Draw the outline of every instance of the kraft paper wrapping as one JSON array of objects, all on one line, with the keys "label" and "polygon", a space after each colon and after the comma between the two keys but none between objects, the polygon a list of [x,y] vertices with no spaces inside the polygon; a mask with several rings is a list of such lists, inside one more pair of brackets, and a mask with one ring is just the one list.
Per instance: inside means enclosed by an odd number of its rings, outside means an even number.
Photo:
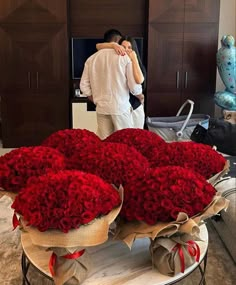
[{"label": "kraft paper wrapping", "polygon": [[[105,216],[94,220],[89,224],[81,226],[78,229],[70,230],[67,234],[57,230],[48,230],[44,232],[40,232],[36,227],[28,226],[22,217],[20,221],[23,228],[29,235],[33,244],[39,246],[44,247],[48,250],[53,251],[56,255],[56,261],[53,268],[55,273],[52,277],[56,285],[79,285],[86,279],[91,269],[92,261],[86,249],[86,247],[98,245],[103,243],[108,240],[109,225],[115,220],[121,209],[123,201],[123,189],[121,186],[119,190],[121,198],[121,205],[113,210]],[[65,259],[63,256],[69,253],[74,253],[80,251],[81,249],[85,249],[83,255],[76,259]]]},{"label": "kraft paper wrapping", "polygon": [[144,238],[148,237],[152,240],[159,237],[170,237],[177,233],[182,234],[188,234],[195,238],[198,238],[200,231],[199,226],[202,220],[203,220],[217,214],[224,209],[226,210],[230,201],[221,196],[219,192],[214,197],[212,201],[202,212],[195,216],[190,219],[186,213],[180,213],[175,221],[167,223],[159,222],[154,225],[149,225],[143,222],[136,222],[138,221],[130,222],[125,222],[121,221],[117,224],[117,228],[113,239],[122,240],[131,249],[134,241],[138,238]]},{"label": "kraft paper wrapping", "polygon": [[[179,236],[175,236],[168,238],[157,238],[152,241],[149,248],[152,260],[153,267],[157,269],[161,273],[165,275],[171,276],[171,277],[181,272],[196,262],[197,256],[196,251],[194,256],[191,255],[188,249],[189,246],[187,242],[192,240],[192,236],[186,234]],[[180,255],[178,250],[173,250],[177,244],[181,246],[182,255]]]},{"label": "kraft paper wrapping", "polygon": [[207,181],[214,186],[216,182],[228,172],[230,168],[230,162],[231,161],[227,160],[224,167],[222,171],[216,174],[209,179]]},{"label": "kraft paper wrapping", "polygon": [[82,282],[86,279],[89,272],[92,266],[91,256],[88,253],[86,249],[84,253],[84,254],[78,258],[76,259],[65,259],[63,256],[67,254],[73,254],[73,253],[84,249],[83,247],[69,248],[58,248],[55,247],[47,249],[53,251],[56,255],[57,256],[56,263],[54,267],[55,271],[55,275],[53,277],[54,281],[56,285],[75,285],[82,284]]},{"label": "kraft paper wrapping", "polygon": [[10,197],[12,200],[13,202],[15,199],[15,198],[18,194],[18,193],[7,191],[0,187],[0,198],[5,195],[6,196]]}]

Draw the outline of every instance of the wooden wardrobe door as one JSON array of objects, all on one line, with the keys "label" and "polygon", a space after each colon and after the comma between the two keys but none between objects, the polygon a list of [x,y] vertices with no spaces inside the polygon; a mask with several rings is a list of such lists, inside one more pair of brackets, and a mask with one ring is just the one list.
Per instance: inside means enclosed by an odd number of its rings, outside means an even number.
[{"label": "wooden wardrobe door", "polygon": [[68,79],[69,75],[68,60],[67,9],[68,0],[52,1],[47,0],[15,1],[4,1],[3,9],[1,9],[0,34],[0,55],[3,59],[0,69],[1,77],[0,93],[2,98],[2,125],[3,147],[17,147],[25,145],[35,145],[39,144],[50,134],[55,131],[69,127],[69,84]]},{"label": "wooden wardrobe door", "polygon": [[148,43],[149,49],[148,56],[147,89],[147,116],[153,116],[170,115],[177,112],[177,107],[181,104],[180,98],[182,75],[182,61],[183,39],[183,24],[149,24],[149,36]]}]

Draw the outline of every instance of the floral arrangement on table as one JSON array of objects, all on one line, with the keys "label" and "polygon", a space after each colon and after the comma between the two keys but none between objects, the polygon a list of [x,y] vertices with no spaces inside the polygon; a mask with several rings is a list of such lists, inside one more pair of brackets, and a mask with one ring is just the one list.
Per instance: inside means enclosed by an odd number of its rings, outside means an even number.
[{"label": "floral arrangement on table", "polygon": [[20,215],[20,223],[29,234],[33,244],[39,245],[47,248],[53,251],[49,264],[50,271],[54,280],[55,284],[80,284],[86,278],[91,266],[89,256],[86,247],[96,245],[105,242],[108,238],[108,234],[109,226],[114,220],[120,211],[122,200],[121,194],[114,187],[95,175],[79,171],[67,170],[56,173],[49,173],[39,177],[34,177],[18,195],[12,205],[16,214]]},{"label": "floral arrangement on table", "polygon": [[[173,275],[184,268],[178,265],[178,251],[165,252],[165,258],[160,259],[160,249],[162,253],[164,248],[160,246],[160,237],[181,245],[188,261],[189,247],[193,253],[185,267],[198,260],[199,252],[196,241],[198,238],[199,226],[203,220],[227,208],[227,199],[218,196],[212,185],[206,180],[213,176],[212,183],[227,171],[225,158],[210,147],[201,144],[180,142],[176,143],[167,143],[156,134],[146,130],[134,129],[126,129],[115,132],[102,142],[95,134],[86,130],[70,130],[66,129],[57,132],[48,137],[41,146],[22,148],[9,153],[8,160],[14,157],[15,164],[0,163],[0,174],[5,172],[5,178],[0,181],[12,181],[11,188],[15,190],[18,194],[12,206],[21,217],[21,222],[23,226],[30,234],[33,243],[52,249],[54,253],[50,262],[51,271],[56,284],[80,284],[86,277],[90,268],[88,254],[84,247],[105,242],[111,222],[120,214],[116,221],[117,226],[115,234],[115,238],[125,241],[130,248],[136,238],[149,237],[151,241],[150,250],[154,267],[158,268],[162,273]],[[166,262],[171,259],[177,265],[173,271],[164,272],[163,268],[159,268],[161,260]],[[124,187],[124,204],[121,211],[122,199],[112,185]],[[72,263],[77,267],[75,275],[69,269]],[[38,149],[42,152],[34,160],[35,152],[31,149]],[[15,181],[25,181],[22,185]],[[21,172],[17,172],[20,164]],[[18,221],[14,219],[15,227]]]},{"label": "floral arrangement on table", "polygon": [[80,151],[76,153],[88,153],[91,149],[96,148],[96,146],[102,142],[98,136],[94,133],[88,130],[84,129],[63,129],[65,130],[60,130],[52,134],[43,141],[41,145],[46,146],[57,149],[59,151],[63,154],[65,155],[67,169],[73,169],[73,162],[71,162],[71,157],[74,153],[75,147]]},{"label": "floral arrangement on table", "polygon": [[90,148],[89,152],[81,152],[81,149],[77,146],[75,147],[74,152],[70,159],[72,165],[74,169],[78,169],[87,172],[95,174],[102,178],[109,183],[114,184],[117,188],[121,185],[124,186],[130,179],[139,177],[140,173],[144,173],[149,167],[148,160],[139,152],[135,148],[122,143],[112,143],[104,142],[94,147]]},{"label": "floral arrangement on table", "polygon": [[152,154],[148,158],[151,167],[170,166],[168,165],[177,166],[181,166],[185,168],[190,169],[202,175],[206,179],[211,179],[212,184],[217,179],[228,171],[229,165],[226,159],[219,153],[209,145],[201,144],[189,141],[182,141],[180,142],[173,142],[167,143],[158,148],[152,149]]},{"label": "floral arrangement on table", "polygon": [[[202,176],[192,170],[178,166],[165,166],[147,170],[145,174],[141,174],[138,180],[132,179],[124,188],[124,200],[116,233],[115,235],[116,239],[123,240],[131,249],[133,241],[137,238],[149,237],[151,240],[150,250],[153,266],[157,268],[162,274],[173,276],[181,271],[184,272],[185,268],[199,260],[200,250],[198,244],[194,241],[199,239],[199,226],[203,219],[209,218],[228,206],[228,201],[224,198],[217,195],[214,187]],[[179,257],[179,251],[173,248],[180,248],[183,253]],[[172,241],[172,248],[168,247]]]},{"label": "floral arrangement on table", "polygon": [[167,143],[159,136],[156,133],[148,131],[149,130],[130,128],[125,129],[119,130],[113,133],[104,140],[104,142],[121,143],[126,144],[129,146],[133,147],[147,158],[151,157],[152,150],[155,148],[159,149],[161,147],[166,145]]},{"label": "floral arrangement on table", "polygon": [[22,147],[15,149],[8,153],[0,157],[0,188],[8,192],[17,194],[26,184],[29,178],[36,177],[44,174],[48,172],[56,172],[65,169],[65,158],[63,154],[54,149],[48,147],[40,146],[33,147]]},{"label": "floral arrangement on table", "polygon": [[155,225],[158,221],[165,222],[170,222],[177,219],[179,213],[182,212],[186,213],[190,217],[191,217],[201,212],[212,200],[215,195],[215,188],[210,184],[201,176],[188,169],[177,166],[165,166],[163,167],[148,169],[145,174],[141,173],[138,180],[133,178],[124,186],[125,192],[124,201],[120,216],[128,221],[142,221],[150,225]]}]

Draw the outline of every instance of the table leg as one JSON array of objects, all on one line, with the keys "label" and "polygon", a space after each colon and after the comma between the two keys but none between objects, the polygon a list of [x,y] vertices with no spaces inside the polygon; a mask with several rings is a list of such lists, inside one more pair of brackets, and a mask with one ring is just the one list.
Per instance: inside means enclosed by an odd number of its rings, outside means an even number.
[{"label": "table leg", "polygon": [[200,281],[199,285],[206,285],[205,274],[206,273],[207,259],[208,252],[207,251],[203,260],[203,268],[202,268],[200,263],[198,267],[202,277]]},{"label": "table leg", "polygon": [[30,285],[30,283],[27,277],[27,274],[29,267],[30,264],[29,263],[27,260],[27,259],[25,255],[23,251],[21,259],[21,263],[23,278],[22,285]]}]

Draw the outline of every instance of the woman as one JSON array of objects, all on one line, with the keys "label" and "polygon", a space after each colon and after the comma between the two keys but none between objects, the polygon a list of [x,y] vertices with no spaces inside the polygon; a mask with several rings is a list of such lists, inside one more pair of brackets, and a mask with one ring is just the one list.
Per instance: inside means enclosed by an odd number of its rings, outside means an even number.
[{"label": "woman", "polygon": [[[118,53],[116,54],[122,55],[127,54],[130,58],[132,63],[134,76],[136,83],[143,85],[143,91],[145,88],[145,83],[146,71],[142,63],[136,42],[133,38],[128,36],[124,36],[119,40],[119,44],[114,42],[110,43],[98,43],[95,47],[99,50],[105,48],[112,48]],[[133,110],[132,114],[133,122],[133,127],[136,128],[143,129],[144,125],[145,116],[144,111],[144,95],[142,94],[135,96],[130,93],[130,103]]]}]

